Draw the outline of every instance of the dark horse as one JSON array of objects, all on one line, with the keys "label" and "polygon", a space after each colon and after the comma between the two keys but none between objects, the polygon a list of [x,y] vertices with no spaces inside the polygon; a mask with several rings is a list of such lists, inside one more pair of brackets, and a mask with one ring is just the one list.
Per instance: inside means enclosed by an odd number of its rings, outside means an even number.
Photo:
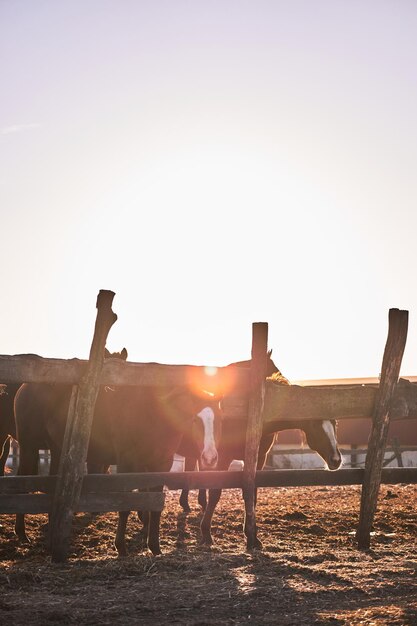
[{"label": "dark horse", "polygon": [[[326,463],[329,469],[334,470],[338,469],[343,461],[337,445],[336,434],[336,422],[332,420],[322,420],[291,422],[280,421],[270,421],[264,425],[259,447],[257,469],[260,470],[264,467],[268,453],[272,446],[276,435],[279,431],[296,428],[302,430],[305,434],[307,442],[310,448],[318,453]],[[217,470],[222,471],[227,470],[233,460],[243,460],[245,452],[247,421],[235,419],[227,420],[223,421],[221,438],[218,448],[218,459]],[[205,490],[199,490],[199,503],[202,507],[204,512],[201,524],[201,530],[203,541],[208,544],[212,544],[211,525],[215,508],[221,496],[221,489],[211,489],[209,493],[208,503]],[[267,377],[271,384],[290,385],[289,381],[283,376],[270,357],[272,353],[268,353],[268,360]],[[184,438],[179,453],[185,457],[185,470],[191,470],[195,468],[195,455],[190,441]],[[188,498],[188,490],[183,490],[180,497],[180,503],[185,511],[189,511]],[[250,365],[250,361],[232,364],[232,366],[244,367]],[[256,538],[256,546],[262,548],[261,542]]]},{"label": "dark horse", "polygon": [[20,387],[20,383],[16,384],[0,385],[0,461],[0,476],[4,476],[5,467],[10,450],[10,439],[12,438],[16,439],[16,428],[14,416],[14,401],[16,393]]},{"label": "dark horse", "polygon": [[[147,471],[169,471],[179,441],[185,432],[193,432],[193,445],[198,451],[199,461],[204,468],[215,468],[217,461],[216,439],[219,435],[221,417],[217,401],[203,393],[194,393],[183,387],[172,387],[154,392],[152,388],[126,387],[101,387],[97,397],[87,457],[87,472],[92,473],[104,472],[110,464],[118,464],[118,472]],[[38,449],[50,449],[51,455],[50,474],[57,474],[72,389],[71,385],[51,384],[23,384],[16,397],[15,412],[20,453],[18,475],[32,475],[37,473]],[[148,516],[143,515],[148,535],[148,545],[154,554],[159,554],[159,513],[152,513]],[[116,540],[116,545],[120,555],[125,555],[124,534],[128,513],[121,513]],[[22,541],[27,541],[25,530],[24,515],[18,514],[16,518],[15,532]],[[124,350],[110,356],[126,359],[128,353]]]},{"label": "dark horse", "polygon": [[[193,447],[193,444],[189,437],[185,436],[181,442],[177,453],[184,457],[184,471],[193,471],[198,468],[198,461],[196,452]],[[275,380],[284,384],[290,384],[282,374],[272,359],[272,349],[267,352],[266,377]],[[180,496],[180,504],[185,512],[190,512],[189,501],[188,503],[189,490],[183,489]],[[232,363],[227,366],[227,369],[242,368],[249,368],[251,364],[251,360],[246,360]],[[204,511],[207,504],[206,490],[200,489],[198,493],[198,502],[201,506]]]},{"label": "dark horse", "polygon": [[[263,469],[269,451],[273,444],[277,432],[288,429],[298,428],[304,431],[309,447],[320,455],[326,463],[329,469],[334,470],[338,469],[343,461],[336,440],[336,424],[335,420],[329,421],[314,420],[314,421],[287,422],[283,421],[269,422],[264,426],[259,448],[257,470]],[[218,447],[218,470],[227,470],[233,460],[244,460],[247,421],[243,420],[232,419],[223,421],[221,440]],[[221,496],[221,489],[210,489],[207,503],[201,523],[201,532],[204,543],[212,545],[211,524],[215,508]],[[261,542],[256,538],[256,547],[262,548]],[[247,536],[246,523],[244,530]]]},{"label": "dark horse", "polygon": [[[19,444],[19,462],[17,475],[34,475],[38,474],[39,449],[50,449],[50,463],[49,474],[57,475],[72,390],[72,385],[53,383],[24,383],[20,387],[15,397],[14,410],[16,426],[16,437]],[[93,419],[92,429],[87,458],[88,473],[102,473],[114,462],[115,454],[109,434],[108,417],[104,410],[107,396],[115,391],[108,387],[101,387],[98,394],[95,410],[95,416],[104,416],[103,420]],[[16,514],[15,533],[21,541],[28,542],[25,529],[25,521],[24,514]],[[127,349],[112,354],[105,349],[105,358],[127,359]]]},{"label": "dark horse", "polygon": [[[114,407],[112,414],[117,415],[112,435],[117,454],[118,472],[166,472],[170,470],[181,439],[186,435],[190,437],[194,447],[198,450],[197,458],[201,469],[215,469],[218,457],[216,448],[221,432],[221,417],[219,401],[208,394],[191,392],[189,388],[183,387],[165,388],[143,387],[124,387],[116,389],[116,393],[111,398],[111,403]],[[147,545],[154,555],[160,554],[159,529],[161,512],[151,512],[143,517]],[[119,519],[115,542],[119,555],[123,556],[127,555],[125,533],[129,512],[119,512]],[[163,485],[153,488],[153,491],[162,491]]]}]

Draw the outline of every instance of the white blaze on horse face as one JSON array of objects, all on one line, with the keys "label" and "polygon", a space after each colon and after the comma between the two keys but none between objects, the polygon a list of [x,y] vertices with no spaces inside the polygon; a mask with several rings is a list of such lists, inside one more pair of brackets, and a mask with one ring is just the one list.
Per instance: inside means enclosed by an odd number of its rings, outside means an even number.
[{"label": "white blaze on horse face", "polygon": [[216,465],[218,456],[215,443],[214,430],[214,421],[215,417],[213,409],[209,407],[205,407],[196,415],[202,420],[204,429],[204,437],[203,450],[201,455],[202,469],[214,468]]},{"label": "white blaze on horse face", "polygon": [[331,421],[327,420],[322,422],[322,426],[323,430],[328,438],[332,450],[328,465],[330,469],[337,469],[340,465],[342,460],[339,450],[338,452],[337,442],[335,434],[335,429]]}]

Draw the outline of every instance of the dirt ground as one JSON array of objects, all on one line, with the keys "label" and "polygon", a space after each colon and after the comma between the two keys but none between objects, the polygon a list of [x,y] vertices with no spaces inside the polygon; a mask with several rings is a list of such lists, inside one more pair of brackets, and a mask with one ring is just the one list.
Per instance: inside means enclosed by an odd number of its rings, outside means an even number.
[{"label": "dirt ground", "polygon": [[19,545],[13,533],[13,517],[0,516],[0,624],[41,626],[73,624],[113,626],[132,624],[162,626],[179,624],[192,625],[278,624],[284,626],[341,625],[417,625],[417,485],[382,486],[370,552],[358,552],[354,536],[358,519],[360,488],[356,486],[260,489],[257,510],[259,534],[265,548],[252,554],[246,553],[242,530],[243,504],[239,490],[225,490],[215,516],[214,533],[217,543],[210,549],[199,544],[199,522],[201,517],[196,501],[196,492],[191,493],[192,513],[185,515],[179,509],[177,491],[168,492],[162,523],[162,556],[154,557],[141,547],[140,524],[135,515],[130,517],[128,529],[130,557],[118,560],[113,545],[117,514],[100,515],[78,514],[75,519],[72,554],[65,565],[51,564],[45,548],[45,516],[29,516],[29,530],[32,542],[29,546]]}]

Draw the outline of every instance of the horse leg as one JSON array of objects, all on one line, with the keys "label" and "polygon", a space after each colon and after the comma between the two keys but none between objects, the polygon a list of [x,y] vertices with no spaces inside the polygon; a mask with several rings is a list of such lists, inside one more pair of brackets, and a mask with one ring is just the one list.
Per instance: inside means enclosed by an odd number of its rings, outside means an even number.
[{"label": "horse leg", "polygon": [[[180,505],[185,512],[191,512],[191,508],[190,508],[188,499],[189,493],[189,489],[182,489],[179,501]],[[185,457],[184,462],[184,471],[194,471],[196,468],[196,459],[193,457]]]},{"label": "horse leg", "polygon": [[[198,503],[200,506],[203,512],[203,514],[206,509],[207,505],[207,493],[206,489],[199,489],[198,492]],[[197,467],[198,465],[198,460],[197,462]]]},{"label": "horse leg", "polygon": [[[162,511],[149,511],[149,518],[148,539],[147,544],[153,555],[161,555],[160,542],[160,520]],[[162,492],[163,486],[152,489],[152,491]]]},{"label": "horse leg", "polygon": [[[20,457],[17,475],[23,476],[28,475],[37,475],[38,457],[38,450],[33,449],[26,452],[21,444],[20,449]],[[25,515],[22,513],[17,513],[15,519],[15,533],[21,543],[30,543],[30,542],[26,534],[25,525]]]},{"label": "horse leg", "polygon": [[189,494],[189,490],[187,489],[182,489],[181,492],[180,496],[179,503],[185,513],[187,513],[191,512],[191,507],[190,509],[188,498]]},{"label": "horse leg", "polygon": [[0,457],[0,476],[4,476],[4,473],[7,460],[9,455],[10,449],[10,438],[11,437],[7,436],[4,441],[2,448],[2,453]]},{"label": "horse leg", "polygon": [[[211,533],[212,518],[216,507],[220,499],[222,491],[221,489],[208,489],[208,501],[205,509],[203,509],[203,516],[201,521],[200,528],[203,543],[207,545],[213,545],[214,542]],[[228,469],[233,459],[222,454],[218,461],[217,468],[220,471]]]},{"label": "horse leg", "polygon": [[145,511],[139,510],[137,513],[138,518],[143,525],[142,529],[141,530],[141,535],[143,536],[145,545],[146,547],[147,543],[149,533],[150,517],[150,513],[149,511]]},{"label": "horse leg", "polygon": [[115,540],[115,546],[118,552],[118,556],[121,557],[127,556],[127,552],[125,536],[127,523],[130,512],[128,511],[121,511],[118,515],[118,523]]},{"label": "horse leg", "polygon": [[216,506],[220,499],[222,491],[221,489],[208,489],[208,500],[207,505],[204,511],[203,517],[201,522],[200,529],[203,543],[207,545],[213,545],[214,542],[211,533],[211,529],[212,519],[214,512]]},{"label": "horse leg", "polygon": [[207,506],[207,499],[206,490],[204,489],[199,489],[198,496],[198,502],[201,507],[203,512],[206,510]]}]

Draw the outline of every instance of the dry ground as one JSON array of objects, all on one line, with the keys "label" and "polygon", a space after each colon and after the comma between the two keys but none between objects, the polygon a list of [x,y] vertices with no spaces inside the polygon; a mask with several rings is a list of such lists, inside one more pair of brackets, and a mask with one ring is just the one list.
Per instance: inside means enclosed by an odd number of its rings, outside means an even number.
[{"label": "dry ground", "polygon": [[358,487],[320,487],[259,490],[257,518],[264,551],[247,554],[242,534],[242,500],[238,490],[225,491],[215,517],[216,546],[209,548],[201,546],[198,540],[199,513],[194,492],[191,499],[193,513],[186,515],[180,512],[177,492],[168,492],[162,524],[162,557],[153,557],[141,548],[140,524],[133,515],[129,522],[129,558],[117,559],[113,546],[116,515],[76,515],[73,548],[70,559],[66,565],[51,564],[45,549],[45,516],[31,516],[29,523],[31,546],[19,546],[13,534],[13,518],[2,515],[0,533],[0,624],[40,626],[74,624],[118,626],[128,624],[163,626],[177,624],[194,625],[277,624],[285,626],[341,625],[417,625],[417,586],[416,505],[417,485],[382,486],[370,552],[359,552],[355,546],[354,534],[358,518],[360,491]]}]

